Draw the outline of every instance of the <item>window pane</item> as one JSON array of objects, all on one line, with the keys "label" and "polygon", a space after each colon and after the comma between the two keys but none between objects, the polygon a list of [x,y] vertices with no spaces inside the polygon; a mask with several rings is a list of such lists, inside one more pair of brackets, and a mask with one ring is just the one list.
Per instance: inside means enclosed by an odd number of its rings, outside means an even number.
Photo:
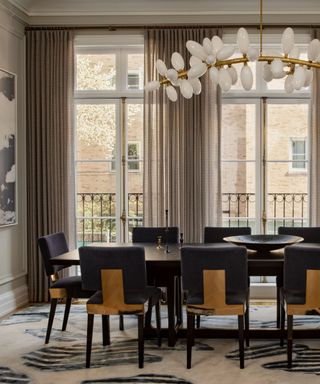
[{"label": "window pane", "polygon": [[142,225],[143,211],[143,160],[142,162],[143,154],[143,104],[137,102],[128,104],[127,108],[128,122],[128,175],[127,179],[128,183],[128,213],[129,235],[129,241],[131,238],[132,227]]},{"label": "window pane", "polygon": [[106,241],[107,242],[116,241],[116,185],[116,178],[115,173],[108,172],[111,162],[102,162],[94,163],[82,162],[77,164],[77,236],[79,244],[86,244],[92,242]]},{"label": "window pane", "polygon": [[255,160],[255,122],[256,108],[254,104],[223,104],[222,109],[222,160]]},{"label": "window pane", "polygon": [[144,74],[143,70],[144,66],[144,55],[139,53],[135,54],[128,54],[128,63],[127,84],[127,88],[130,89],[143,89]]},{"label": "window pane", "polygon": [[106,162],[77,162],[77,191],[80,193],[116,193],[116,176],[115,172],[111,172],[111,167],[112,161]]},{"label": "window pane", "polygon": [[130,153],[130,151],[136,151],[135,153],[137,154],[139,159],[143,160],[143,103],[129,103],[127,106],[127,114],[128,118],[127,122],[128,126],[128,160],[130,160],[130,156],[134,155],[134,152]]},{"label": "window pane", "polygon": [[[308,104],[299,104],[268,104],[267,111],[267,160],[273,160],[292,161],[292,137],[296,140],[306,140],[308,133],[308,122],[309,118],[308,113]],[[289,171],[289,167],[287,163],[286,168],[287,172]]]},{"label": "window pane", "polygon": [[231,217],[233,218],[237,217],[254,218],[255,214],[256,199],[255,198],[255,187],[256,183],[255,176],[255,163],[243,162],[222,162],[222,188],[222,196],[223,218]]},{"label": "window pane", "polygon": [[76,120],[77,142],[77,160],[110,160],[114,158],[116,143],[116,104],[76,104]]},{"label": "window pane", "polygon": [[[273,221],[274,225],[278,226],[276,222],[279,221],[290,220],[293,222],[300,222],[308,218],[308,178],[307,173],[301,173],[299,174],[291,173],[289,177],[285,169],[286,164],[272,163],[268,163],[267,178],[268,182],[267,205],[267,217],[270,222]],[[285,176],[281,177],[281,170]]]},{"label": "window pane", "polygon": [[116,55],[112,53],[113,54],[76,54],[76,90],[116,90]]},{"label": "window pane", "polygon": [[127,177],[128,183],[128,215],[129,231],[131,231],[134,226],[142,225],[143,213],[143,162],[139,162],[139,171],[133,172],[129,172]]},{"label": "window pane", "polygon": [[139,171],[140,167],[140,162],[138,161],[134,161],[140,159],[140,143],[128,143],[128,170],[131,171]]}]

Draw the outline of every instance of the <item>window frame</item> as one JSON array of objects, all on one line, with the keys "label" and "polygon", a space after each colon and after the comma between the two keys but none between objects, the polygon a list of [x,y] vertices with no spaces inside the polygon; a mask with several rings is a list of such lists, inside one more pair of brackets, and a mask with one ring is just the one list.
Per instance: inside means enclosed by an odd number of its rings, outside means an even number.
[{"label": "window frame", "polygon": [[[126,35],[116,36],[113,33],[112,36],[77,36],[75,40],[75,45],[74,52],[75,56],[74,87],[74,94],[73,101],[75,106],[78,104],[93,104],[116,103],[116,151],[115,155],[116,161],[116,166],[114,171],[116,174],[116,213],[115,221],[117,230],[116,241],[128,241],[128,230],[129,216],[126,221],[127,228],[125,237],[122,228],[121,217],[123,210],[123,204],[128,204],[128,190],[127,182],[123,182],[123,169],[121,161],[122,155],[123,141],[127,141],[126,133],[122,130],[122,123],[124,114],[123,109],[130,103],[142,102],[144,89],[127,89],[128,79],[128,55],[134,53],[143,54],[144,50],[143,42],[143,35],[130,36]],[[116,89],[112,90],[76,90],[76,75],[77,77],[76,58],[78,53],[83,54],[97,53],[101,54],[106,53],[116,53]],[[75,181],[75,205],[77,200],[77,173],[78,163],[84,163],[88,161],[84,159],[77,159],[76,140],[74,142],[74,161],[75,169],[74,173]],[[100,160],[89,160],[90,163],[106,163],[107,167],[111,168],[112,160]],[[140,156],[137,161],[139,165],[139,170],[129,170],[127,161],[127,172],[142,172],[141,167],[141,151]],[[73,122],[75,136],[76,134],[76,108],[74,108]],[[77,215],[77,210],[75,206],[75,222],[82,218]],[[77,225],[75,225],[75,238],[77,238]],[[126,150],[125,156],[128,161],[128,154]],[[140,82],[143,82],[143,76],[140,76]],[[127,217],[129,213],[128,208],[126,205]],[[111,172],[107,168],[105,172]],[[126,198],[124,203],[123,195]],[[125,122],[127,131],[127,122]]]},{"label": "window frame", "polygon": [[[262,216],[261,218],[263,204],[262,195],[263,184],[262,153],[264,139],[262,129],[263,120],[262,107],[262,100],[267,98],[267,103],[307,103],[309,106],[309,127],[308,138],[306,141],[307,148],[309,148],[310,132],[310,104],[311,94],[310,89],[303,89],[299,91],[295,91],[291,94],[287,94],[283,89],[278,90],[268,89],[267,84],[262,78],[263,63],[257,63],[256,68],[256,88],[250,91],[246,91],[241,89],[236,90],[232,88],[227,92],[222,92],[222,104],[244,104],[249,103],[256,104],[256,171],[256,207],[255,228],[257,233],[262,233]],[[270,38],[269,42],[263,44],[264,49],[280,49],[281,34],[264,35],[266,41]],[[303,52],[307,50],[307,44],[310,40],[310,34],[306,34],[296,35],[297,44]],[[307,150],[306,164],[307,163],[306,171],[301,171],[308,175],[308,194],[310,194],[310,155]],[[223,40],[226,45],[233,44],[236,39],[236,34],[224,34]],[[250,39],[253,43],[252,46],[259,47],[258,39],[258,35],[250,35]],[[239,64],[234,65],[239,67]],[[265,123],[267,127],[267,121]],[[308,211],[310,212],[310,206]]]},{"label": "window frame", "polygon": [[[127,72],[128,74],[128,61],[127,59],[128,55],[134,53],[143,54],[144,50],[143,46],[138,45],[134,46],[125,46],[115,47],[106,45],[104,46],[75,46],[75,60],[74,83],[74,99],[82,99],[105,98],[120,98],[122,97],[143,98],[143,87],[140,89],[128,89]],[[76,65],[76,60],[77,54],[96,54],[111,53],[116,55],[115,63],[116,75],[116,88],[113,90],[80,90],[76,89],[76,78],[77,74]],[[142,80],[141,79],[143,85],[143,76],[141,76]]]}]

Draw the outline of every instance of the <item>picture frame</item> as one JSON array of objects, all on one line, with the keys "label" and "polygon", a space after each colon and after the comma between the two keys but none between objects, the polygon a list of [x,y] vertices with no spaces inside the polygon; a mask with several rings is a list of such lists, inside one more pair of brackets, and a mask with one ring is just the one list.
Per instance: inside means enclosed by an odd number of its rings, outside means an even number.
[{"label": "picture frame", "polygon": [[15,74],[0,68],[0,228],[6,226],[17,224],[17,187],[16,172],[17,132],[17,116],[16,83],[17,78]]}]

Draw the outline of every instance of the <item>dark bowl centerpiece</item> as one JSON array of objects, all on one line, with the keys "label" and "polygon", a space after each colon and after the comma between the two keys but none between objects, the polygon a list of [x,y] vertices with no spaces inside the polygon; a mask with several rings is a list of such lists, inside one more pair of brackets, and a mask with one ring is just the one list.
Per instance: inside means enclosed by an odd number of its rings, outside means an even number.
[{"label": "dark bowl centerpiece", "polygon": [[301,237],[289,235],[240,235],[238,236],[234,236],[226,237],[222,240],[238,245],[242,245],[246,246],[249,250],[264,251],[270,251],[282,248],[288,245],[301,242],[303,241],[303,238]]}]

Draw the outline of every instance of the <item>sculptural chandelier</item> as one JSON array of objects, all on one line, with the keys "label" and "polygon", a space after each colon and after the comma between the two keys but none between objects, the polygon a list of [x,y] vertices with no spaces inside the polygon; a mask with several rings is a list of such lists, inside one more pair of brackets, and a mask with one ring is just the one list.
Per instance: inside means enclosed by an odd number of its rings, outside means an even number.
[{"label": "sculptural chandelier", "polygon": [[201,94],[201,83],[199,78],[209,71],[209,77],[214,84],[219,85],[225,93],[238,81],[238,75],[234,65],[242,64],[240,75],[242,87],[247,91],[251,90],[253,83],[253,74],[248,62],[253,61],[266,62],[263,66],[263,77],[266,82],[285,77],[284,86],[286,93],[291,93],[304,87],[308,87],[312,83],[313,73],[312,68],[320,68],[320,41],[316,38],[308,44],[308,60],[299,60],[299,48],[295,45],[293,29],[289,27],[284,30],[281,40],[283,55],[276,56],[263,54],[263,0],[260,0],[260,48],[251,47],[248,33],[245,28],[240,28],[237,33],[237,47],[241,53],[240,57],[231,58],[235,52],[235,48],[229,45],[224,45],[219,36],[206,37],[201,44],[191,40],[187,41],[186,46],[191,55],[189,63],[191,68],[185,69],[184,59],[178,52],[174,52],[171,57],[172,68],[167,68],[166,64],[160,59],[156,61],[156,68],[160,76],[160,81],[150,81],[145,87],[147,91],[158,90],[160,86],[164,86],[168,97],[172,101],[176,101],[178,97],[177,88],[186,99],[190,99],[194,95]]}]

